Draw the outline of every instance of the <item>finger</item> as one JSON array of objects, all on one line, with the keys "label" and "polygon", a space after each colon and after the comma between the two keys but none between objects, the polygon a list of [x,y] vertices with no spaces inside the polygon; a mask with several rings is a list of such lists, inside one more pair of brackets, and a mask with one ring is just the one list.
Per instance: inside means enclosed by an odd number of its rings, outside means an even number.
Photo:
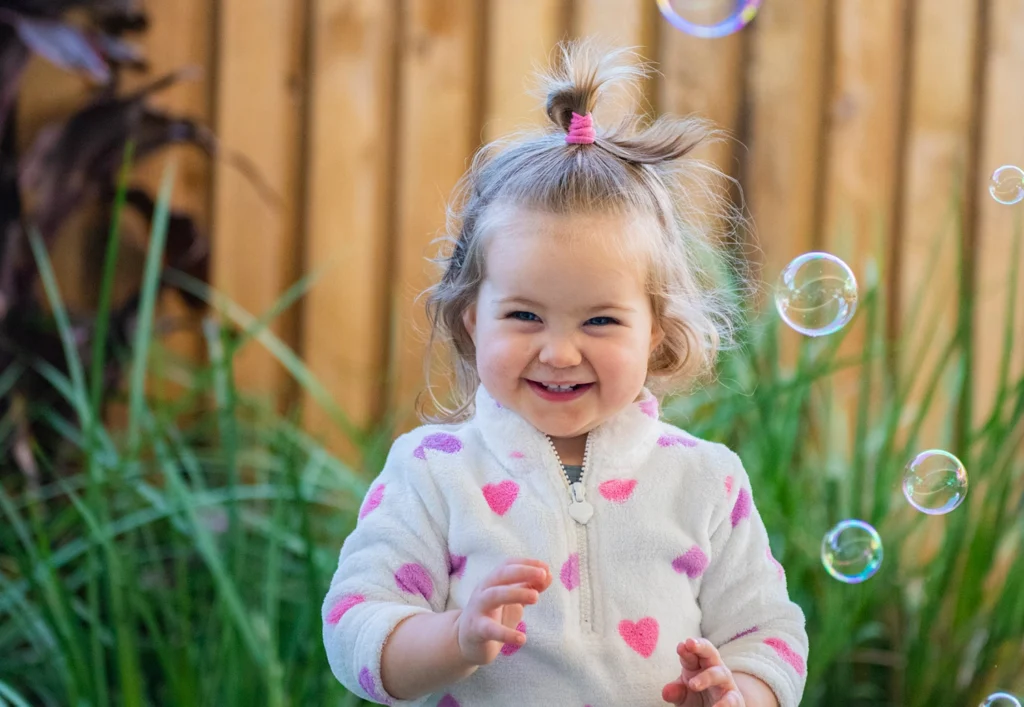
[{"label": "finger", "polygon": [[529,558],[514,558],[506,560],[503,564],[503,566],[531,566],[541,569],[550,574],[550,568],[547,563],[540,560]]},{"label": "finger", "polygon": [[682,667],[688,671],[695,672],[700,670],[700,664],[698,656],[686,647],[686,642],[682,642],[677,645],[677,652],[679,656]]},{"label": "finger", "polygon": [[731,690],[722,697],[722,698],[713,705],[713,707],[740,707],[744,704],[741,695],[738,690]]},{"label": "finger", "polygon": [[514,628],[518,627],[519,622],[522,621],[524,614],[524,606],[521,604],[509,604],[502,607],[501,619],[501,623],[506,626]]},{"label": "finger", "polygon": [[705,639],[691,639],[686,640],[686,646],[688,650],[695,654],[704,661],[703,667],[709,667],[722,665],[721,657],[716,647],[709,641]]},{"label": "finger", "polygon": [[695,691],[703,691],[713,687],[732,690],[736,689],[731,672],[724,666],[715,666],[705,670],[688,681],[688,687]]},{"label": "finger", "polygon": [[539,591],[548,586],[548,570],[543,567],[520,564],[507,564],[498,567],[485,581],[484,585],[490,587],[504,585],[520,584],[533,587]]},{"label": "finger", "polygon": [[482,613],[494,610],[510,604],[536,604],[539,599],[539,594],[536,590],[524,587],[504,586],[495,586],[484,590],[479,596],[479,608]]},{"label": "finger", "polygon": [[473,624],[473,631],[480,640],[489,641],[496,641],[506,644],[510,644],[518,646],[524,645],[526,641],[526,634],[484,617],[479,617],[479,620]]},{"label": "finger", "polygon": [[674,705],[682,705],[688,696],[689,692],[686,686],[678,680],[667,684],[663,688],[662,697],[664,701]]}]

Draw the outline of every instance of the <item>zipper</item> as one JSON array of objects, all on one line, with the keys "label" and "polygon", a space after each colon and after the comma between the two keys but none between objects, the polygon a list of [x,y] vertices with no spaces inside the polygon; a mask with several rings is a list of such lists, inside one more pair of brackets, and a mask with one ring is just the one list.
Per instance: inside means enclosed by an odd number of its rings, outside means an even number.
[{"label": "zipper", "polygon": [[552,439],[547,437],[550,446],[557,462],[561,477],[569,497],[568,513],[575,522],[580,583],[580,620],[581,630],[586,633],[593,633],[593,593],[590,581],[587,525],[594,513],[594,507],[586,499],[584,483],[588,469],[591,438],[589,433],[586,442],[579,481],[571,482]]}]

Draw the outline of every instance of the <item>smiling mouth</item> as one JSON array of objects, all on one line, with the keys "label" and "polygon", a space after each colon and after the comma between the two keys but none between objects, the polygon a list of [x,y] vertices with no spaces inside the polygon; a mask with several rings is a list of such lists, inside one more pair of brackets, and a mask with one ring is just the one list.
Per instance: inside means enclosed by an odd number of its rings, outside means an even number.
[{"label": "smiling mouth", "polygon": [[595,384],[593,383],[566,383],[562,384],[544,383],[528,379],[527,381],[531,388],[543,398],[549,400],[570,400],[580,396]]},{"label": "smiling mouth", "polygon": [[535,383],[544,387],[553,392],[564,392],[577,389],[584,386],[590,385],[590,383],[548,383],[530,380],[531,383]]}]

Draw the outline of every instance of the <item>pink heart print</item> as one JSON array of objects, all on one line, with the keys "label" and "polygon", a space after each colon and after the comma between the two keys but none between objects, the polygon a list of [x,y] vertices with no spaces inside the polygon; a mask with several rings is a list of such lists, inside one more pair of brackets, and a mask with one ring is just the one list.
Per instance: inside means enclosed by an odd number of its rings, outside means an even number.
[{"label": "pink heart print", "polygon": [[672,563],[673,569],[680,574],[684,573],[691,579],[695,579],[701,576],[708,566],[710,560],[699,546],[695,545],[684,554],[677,557]]},{"label": "pink heart print", "polygon": [[622,503],[629,499],[636,486],[637,482],[635,479],[621,479],[606,481],[599,485],[599,493],[607,500],[618,503]]},{"label": "pink heart print", "polygon": [[726,643],[734,641],[757,632],[759,629],[756,625],[750,628],[740,632],[735,635]]},{"label": "pink heart print", "polygon": [[449,576],[454,576],[462,579],[465,569],[467,557],[464,555],[457,555],[449,553],[449,559],[448,563],[449,571]]},{"label": "pink heart print", "polygon": [[328,615],[327,620],[329,624],[337,624],[348,610],[354,606],[365,601],[364,596],[356,594],[342,596],[334,605]]},{"label": "pink heart print", "polygon": [[731,523],[732,527],[736,527],[741,521],[747,518],[751,515],[752,507],[752,499],[750,493],[746,488],[742,488],[739,493],[731,513]]},{"label": "pink heart print", "polygon": [[425,437],[420,444],[414,451],[414,456],[422,460],[426,460],[425,450],[430,449],[440,451],[446,454],[454,454],[458,452],[462,449],[462,444],[458,437],[448,433],[433,433]]},{"label": "pink heart print", "polygon": [[379,703],[389,705],[393,703],[383,695],[379,694],[376,687],[376,682],[373,675],[370,671],[368,667],[363,667],[358,676],[358,682],[365,692],[369,695],[371,699]]},{"label": "pink heart print", "polygon": [[560,578],[566,589],[570,591],[579,586],[580,582],[580,578],[579,557],[578,553],[573,553],[563,565],[560,571]]},{"label": "pink heart print", "polygon": [[371,512],[380,506],[384,495],[385,488],[385,484],[381,483],[374,487],[365,499],[363,506],[359,513],[359,519],[362,519]]},{"label": "pink heart print", "polygon": [[427,602],[431,599],[434,587],[430,576],[426,569],[418,563],[406,563],[399,568],[395,575],[396,585],[403,591],[412,594],[420,594]]},{"label": "pink heart print", "polygon": [[783,579],[785,576],[785,572],[783,566],[774,558],[770,546],[766,548],[766,556],[776,569],[779,579]]},{"label": "pink heart print", "polygon": [[662,447],[681,446],[689,448],[697,447],[697,442],[692,438],[674,434],[672,435],[662,435],[658,440],[658,444]]},{"label": "pink heart print", "polygon": [[804,676],[806,671],[804,659],[795,651],[791,648],[787,642],[781,639],[772,637],[763,640],[763,642],[774,650],[782,660],[789,664],[800,676]]},{"label": "pink heart print", "polygon": [[[501,655],[510,656],[517,652],[522,647],[518,645],[506,643],[502,647],[500,651]],[[516,630],[526,635],[526,624],[521,621],[517,624]]]},{"label": "pink heart print", "polygon": [[731,494],[734,482],[734,477],[729,474],[724,481],[725,489],[727,496]]},{"label": "pink heart print", "polygon": [[641,411],[650,418],[657,419],[659,414],[659,408],[657,399],[652,396],[641,401],[640,400],[639,406]]},{"label": "pink heart print", "polygon": [[437,707],[460,707],[460,705],[454,697],[449,694],[445,694],[437,704]]},{"label": "pink heart print", "polygon": [[658,622],[654,618],[646,617],[634,623],[629,620],[621,620],[618,626],[619,634],[632,649],[645,658],[649,658],[653,654],[658,640],[659,628]]},{"label": "pink heart print", "polygon": [[496,484],[488,484],[483,487],[482,492],[489,507],[500,516],[503,516],[511,507],[517,498],[519,489],[519,485],[509,479]]}]

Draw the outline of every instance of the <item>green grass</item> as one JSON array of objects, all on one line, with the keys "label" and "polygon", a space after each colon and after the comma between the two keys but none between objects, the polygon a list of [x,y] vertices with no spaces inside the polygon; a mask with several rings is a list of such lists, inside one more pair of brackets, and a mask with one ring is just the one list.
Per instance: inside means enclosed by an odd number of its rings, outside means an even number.
[{"label": "green grass", "polygon": [[[197,367],[150,343],[171,177],[167,178],[155,220],[125,398],[130,415],[126,430],[102,425],[96,361],[88,374],[78,356],[47,254],[34,236],[33,249],[67,354],[66,373],[38,361],[28,362],[71,404],[73,418],[28,402],[28,414],[65,440],[61,453],[33,448],[42,484],[29,485],[15,467],[0,472],[0,705],[254,705],[359,704],[332,679],[323,653],[319,611],[342,541],[353,526],[359,503],[382,459],[391,430],[358,431],[296,356],[266,326],[312,284],[313,277],[297,284],[272,311],[255,318],[194,280],[176,273],[174,283],[208,300],[216,313],[204,322],[209,364]],[[948,341],[928,340],[926,306],[911,318],[910,351],[882,337],[884,301],[869,282],[854,326],[822,341],[802,340],[796,361],[785,362],[780,341],[791,336],[769,311],[752,322],[742,347],[723,358],[718,383],[666,404],[666,414],[698,435],[728,443],[745,460],[776,556],[786,567],[791,594],[807,612],[812,651],[805,705],[972,706],[996,688],[1024,693],[1024,461],[1024,379],[1012,376],[1014,310],[993,340],[1003,351],[996,396],[971,418],[973,392],[971,293],[961,293],[958,324]],[[365,469],[349,468],[304,431],[297,416],[281,415],[233,387],[232,365],[239,347],[251,339],[266,347],[365,454]],[[921,448],[946,447],[962,458],[972,476],[968,501],[948,516],[933,518],[911,511],[898,491],[904,464]],[[826,575],[819,560],[821,537],[830,526],[849,516],[869,520],[885,541],[885,561],[878,575],[861,585],[845,586]],[[862,350],[851,355],[840,344],[857,327],[865,334]],[[171,399],[149,395],[163,378],[183,388]],[[934,367],[912,366],[924,345],[940,353]],[[15,425],[0,419],[0,442],[10,446]],[[936,432],[925,421],[938,411],[948,419]],[[845,404],[838,403],[844,381],[856,385]],[[116,221],[107,263],[117,262]],[[10,386],[10,371],[0,373],[0,390]],[[109,296],[102,301],[101,322],[110,310]],[[105,268],[104,293],[114,270]]]}]

